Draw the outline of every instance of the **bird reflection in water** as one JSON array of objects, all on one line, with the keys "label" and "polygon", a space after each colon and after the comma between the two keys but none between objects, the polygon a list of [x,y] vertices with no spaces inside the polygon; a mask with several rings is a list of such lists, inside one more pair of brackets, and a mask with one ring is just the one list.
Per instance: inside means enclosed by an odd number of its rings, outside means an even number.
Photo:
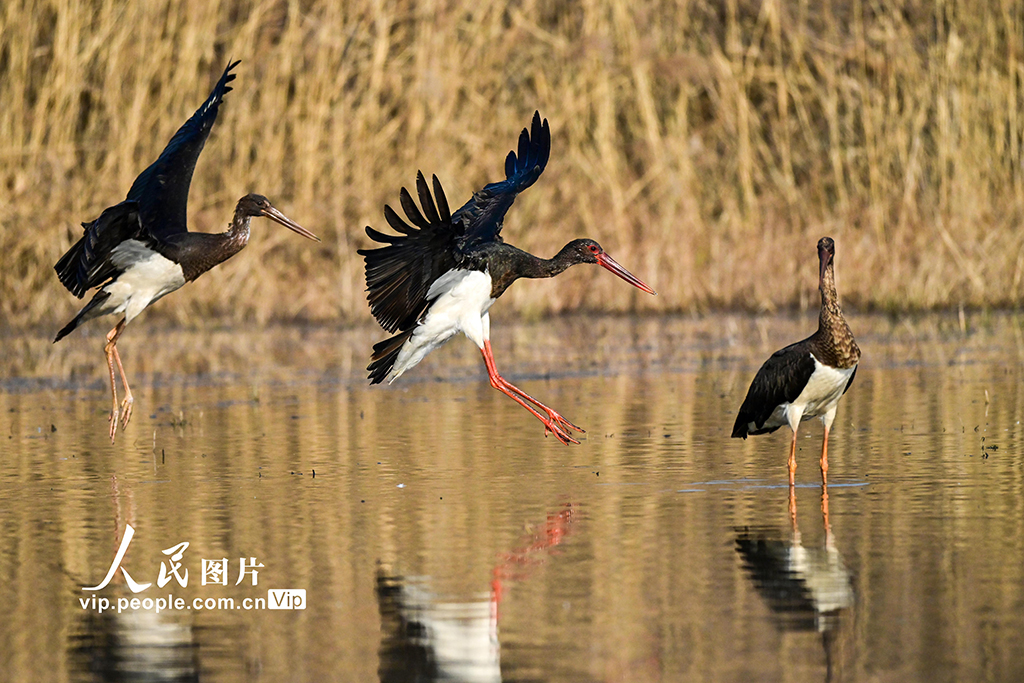
[{"label": "bird reflection in water", "polygon": [[[150,683],[165,682],[183,683],[200,680],[199,644],[190,620],[169,612],[158,613],[148,610],[126,610],[120,613],[115,608],[99,613],[91,610],[83,611],[84,617],[69,637],[69,664],[73,680]],[[119,547],[126,524],[135,524],[135,504],[131,489],[118,480],[116,476],[111,478],[111,495],[114,512],[113,553]],[[110,592],[103,594],[114,604],[119,597],[135,597],[128,591],[123,574],[119,572],[111,579]]]},{"label": "bird reflection in water", "polygon": [[795,488],[789,487],[789,512],[791,524],[791,535],[781,529],[766,527],[746,527],[737,529],[736,549],[743,561],[743,567],[758,592],[768,605],[775,623],[783,632],[820,632],[825,655],[826,681],[833,681],[838,635],[846,613],[853,607],[855,597],[850,574],[836,546],[829,519],[828,486],[823,484],[821,502],[824,542],[823,547],[810,547],[803,544],[797,521]]},{"label": "bird reflection in water", "polygon": [[407,577],[391,575],[383,565],[378,567],[376,590],[382,623],[379,675],[381,682],[406,681],[458,681],[468,683],[496,682],[501,680],[500,649],[498,630],[499,606],[513,583],[527,579],[571,533],[576,513],[572,503],[565,503],[555,512],[548,514],[544,524],[503,556],[492,571],[491,589],[475,601],[447,601],[432,590],[430,577]]},{"label": "bird reflection in water", "polygon": [[168,612],[157,613],[144,610],[128,610],[118,614],[116,609],[99,614],[87,612],[75,635],[71,636],[70,658],[75,680],[101,681],[164,682],[182,683],[200,680],[199,649],[190,623]]}]

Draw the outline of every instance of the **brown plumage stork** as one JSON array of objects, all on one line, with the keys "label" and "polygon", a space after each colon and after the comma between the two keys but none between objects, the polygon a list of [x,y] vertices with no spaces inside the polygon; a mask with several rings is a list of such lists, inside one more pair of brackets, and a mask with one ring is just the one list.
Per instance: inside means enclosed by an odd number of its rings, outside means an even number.
[{"label": "brown plumage stork", "polygon": [[841,310],[835,285],[834,270],[835,245],[831,237],[824,237],[818,242],[819,268],[819,286],[821,301],[818,329],[809,337],[775,352],[758,371],[737,416],[731,437],[739,438],[773,432],[788,423],[793,432],[788,463],[790,487],[795,484],[797,430],[802,420],[820,417],[825,427],[820,462],[823,483],[827,478],[828,463],[827,452],[829,432],[835,417],[838,402],[853,382],[861,353]]}]

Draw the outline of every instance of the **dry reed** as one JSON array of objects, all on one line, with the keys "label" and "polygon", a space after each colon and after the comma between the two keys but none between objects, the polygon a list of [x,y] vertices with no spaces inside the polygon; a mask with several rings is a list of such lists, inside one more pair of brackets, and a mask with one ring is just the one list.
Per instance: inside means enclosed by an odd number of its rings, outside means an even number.
[{"label": "dry reed", "polygon": [[620,312],[814,306],[815,240],[825,233],[837,238],[840,290],[851,307],[897,309],[951,306],[1015,306],[1024,288],[1024,235],[1017,229],[1024,206],[1024,5],[1015,2],[709,1],[529,0],[514,3],[378,1],[83,2],[20,0],[0,6],[0,330],[57,323],[73,314],[77,303],[59,285],[50,267],[81,231],[77,224],[116,202],[205,95],[229,58],[242,58],[237,80],[196,171],[189,217],[193,230],[222,230],[239,195],[258,190],[325,240],[316,247],[268,224],[255,225],[251,247],[151,311],[174,321],[368,320],[357,248],[367,244],[364,225],[383,226],[381,211],[420,170],[440,176],[454,205],[502,173],[502,160],[535,108],[552,121],[554,154],[543,179],[517,202],[504,233],[509,242],[547,256],[572,237],[589,235],[662,294],[646,298],[612,278],[574,268],[557,287],[535,284],[511,289],[504,307],[528,315],[590,307]]}]

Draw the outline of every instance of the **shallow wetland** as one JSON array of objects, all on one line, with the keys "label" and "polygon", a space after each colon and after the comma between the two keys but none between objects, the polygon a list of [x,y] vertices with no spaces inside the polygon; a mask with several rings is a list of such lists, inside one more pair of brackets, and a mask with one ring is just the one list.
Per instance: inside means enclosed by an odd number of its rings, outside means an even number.
[{"label": "shallow wetland", "polygon": [[[1018,316],[850,317],[865,357],[832,429],[829,488],[823,493],[817,465],[821,423],[806,423],[799,440],[795,517],[789,516],[785,432],[740,441],[729,438],[732,421],[754,372],[769,352],[814,330],[816,317],[564,318],[519,324],[495,320],[495,358],[508,377],[588,430],[580,446],[566,447],[544,435],[540,423],[488,385],[478,352],[459,338],[390,387],[366,387],[361,370],[376,331],[294,327],[186,332],[133,328],[120,346],[136,395],[136,415],[113,447],[106,436],[108,401],[99,333],[92,331],[55,348],[44,335],[7,337],[0,367],[0,488],[0,578],[7,587],[0,609],[0,646],[7,680],[102,680],[825,681],[1011,681],[1024,679],[1024,468],[1020,419],[1024,408],[1024,329]],[[268,589],[305,589],[303,610],[189,609],[104,611],[81,607],[82,596],[243,600],[267,596]],[[110,566],[128,524],[136,531],[121,565],[137,581],[154,585],[134,597],[119,571],[103,590],[89,593]],[[183,542],[188,581],[157,584],[168,550]],[[228,559],[229,585],[201,585],[202,559]],[[241,557],[258,561],[258,584],[235,584]]]}]

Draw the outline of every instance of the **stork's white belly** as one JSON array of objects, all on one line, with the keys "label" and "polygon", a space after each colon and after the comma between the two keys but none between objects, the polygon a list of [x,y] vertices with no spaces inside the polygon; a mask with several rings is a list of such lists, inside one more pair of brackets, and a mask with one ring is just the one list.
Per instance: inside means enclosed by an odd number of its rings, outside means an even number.
[{"label": "stork's white belly", "polygon": [[492,282],[488,273],[474,270],[452,270],[443,275],[430,286],[427,297],[432,302],[425,318],[415,329],[411,337],[401,349],[388,377],[389,382],[393,381],[404,372],[419,363],[425,356],[461,331],[481,349],[488,336],[485,318],[487,312],[495,301],[490,295]]},{"label": "stork's white belly", "polygon": [[815,369],[804,388],[794,401],[778,405],[766,423],[769,428],[785,425],[796,426],[799,422],[816,417],[822,417],[830,428],[838,402],[842,396],[855,370],[855,366],[847,369],[833,368],[821,363],[811,355],[814,361]]},{"label": "stork's white belly", "polygon": [[112,263],[126,270],[114,281],[102,289],[110,295],[102,304],[102,313],[124,314],[128,323],[153,302],[183,286],[186,281],[180,265],[150,249],[137,240],[128,240],[114,248],[111,254]]}]

